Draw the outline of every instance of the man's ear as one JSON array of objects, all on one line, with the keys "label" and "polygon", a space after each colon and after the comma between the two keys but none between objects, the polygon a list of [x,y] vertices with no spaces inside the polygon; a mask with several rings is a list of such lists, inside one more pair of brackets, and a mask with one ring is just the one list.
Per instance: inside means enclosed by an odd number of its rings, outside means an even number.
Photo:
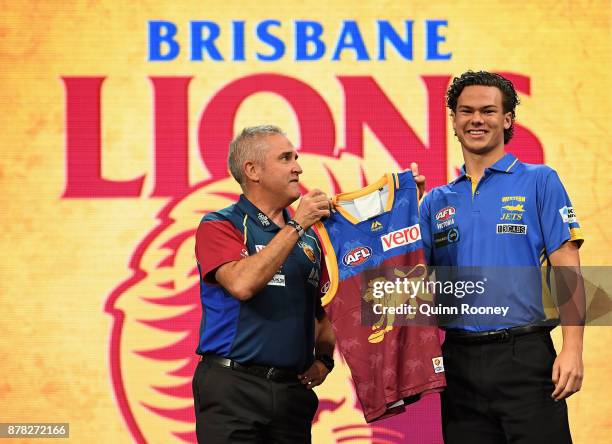
[{"label": "man's ear", "polygon": [[455,116],[455,112],[451,110],[449,115],[453,129],[454,134],[456,135],[456,129]]},{"label": "man's ear", "polygon": [[249,160],[244,163],[243,168],[244,173],[247,179],[253,182],[259,182],[260,178],[261,170],[255,162]]},{"label": "man's ear", "polygon": [[506,130],[510,128],[512,124],[512,114],[509,112],[504,114],[504,127]]}]

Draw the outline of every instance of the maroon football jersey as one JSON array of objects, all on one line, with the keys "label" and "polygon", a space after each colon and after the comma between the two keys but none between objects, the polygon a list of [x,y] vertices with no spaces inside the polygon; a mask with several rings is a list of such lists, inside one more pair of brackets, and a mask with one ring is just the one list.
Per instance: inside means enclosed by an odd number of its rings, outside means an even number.
[{"label": "maroon football jersey", "polygon": [[[372,422],[404,411],[404,406],[419,399],[426,394],[441,391],[445,385],[444,369],[437,326],[434,319],[420,313],[419,305],[431,303],[432,296],[423,291],[412,298],[406,293],[388,291],[381,295],[382,283],[402,279],[416,283],[427,277],[418,219],[418,203],[415,183],[411,174],[400,173],[386,176],[377,182],[359,191],[341,194],[334,198],[335,208],[330,217],[316,226],[324,248],[329,284],[322,300],[335,332],[338,347],[350,370],[366,421]],[[394,312],[382,311],[385,306],[401,307]]]}]

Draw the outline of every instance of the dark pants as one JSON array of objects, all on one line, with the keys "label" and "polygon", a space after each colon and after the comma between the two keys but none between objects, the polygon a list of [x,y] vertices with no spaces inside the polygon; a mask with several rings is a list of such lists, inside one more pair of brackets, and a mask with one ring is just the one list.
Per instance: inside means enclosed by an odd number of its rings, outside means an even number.
[{"label": "dark pants", "polygon": [[210,444],[251,443],[285,443],[298,444],[311,442],[311,423],[318,406],[318,399],[315,393],[297,381],[293,382],[276,382],[219,365],[205,359],[197,365],[193,380],[193,390],[196,421],[196,434],[199,443]]},{"label": "dark pants", "polygon": [[556,355],[549,332],[512,337],[504,342],[477,344],[465,344],[447,340],[443,345],[443,353],[447,386],[442,395],[442,415],[444,440],[446,444],[493,444],[508,443],[517,444],[572,443],[565,400],[556,402],[551,398],[554,387],[551,380],[552,368]]}]

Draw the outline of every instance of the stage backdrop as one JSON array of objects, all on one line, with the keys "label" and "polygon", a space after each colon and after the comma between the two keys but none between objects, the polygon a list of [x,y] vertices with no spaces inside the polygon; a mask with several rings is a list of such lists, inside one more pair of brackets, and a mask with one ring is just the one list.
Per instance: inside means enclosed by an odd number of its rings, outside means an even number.
[{"label": "stage backdrop", "polygon": [[[332,192],[352,190],[417,160],[430,188],[454,178],[462,160],[444,105],[444,92],[451,78],[470,68],[506,73],[520,92],[516,136],[508,148],[526,162],[546,162],[558,171],[571,196],[586,239],[581,255],[584,265],[612,265],[610,224],[612,219],[610,128],[612,83],[610,1],[389,1],[385,2],[223,1],[168,2],[60,1],[3,2],[0,17],[1,241],[0,422],[69,422],[72,442],[195,442],[190,384],[200,312],[193,234],[203,213],[229,205],[240,191],[225,169],[228,142],[242,127],[271,122],[282,127],[300,151],[304,186]],[[433,395],[394,419],[365,426],[345,364],[340,362],[323,387],[316,388],[322,404],[312,429],[315,443],[440,443],[438,398]],[[589,327],[586,332],[584,389],[568,401],[575,443],[609,443],[610,432],[611,327]]]}]

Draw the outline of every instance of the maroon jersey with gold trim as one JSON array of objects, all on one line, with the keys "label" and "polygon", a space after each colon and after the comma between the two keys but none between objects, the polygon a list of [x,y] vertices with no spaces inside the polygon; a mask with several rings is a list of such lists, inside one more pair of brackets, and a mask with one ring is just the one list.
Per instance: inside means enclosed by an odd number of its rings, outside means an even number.
[{"label": "maroon jersey with gold trim", "polygon": [[[349,367],[366,420],[370,422],[402,412],[405,405],[415,401],[425,394],[441,391],[445,384],[444,370],[437,326],[434,319],[420,313],[419,304],[431,303],[432,295],[422,292],[383,291],[384,282],[422,282],[427,273],[420,234],[417,191],[412,175],[408,173],[389,174],[362,190],[338,195],[334,199],[335,208],[330,217],[316,227],[323,244],[329,282],[322,300],[335,332],[339,349]],[[396,307],[394,311],[383,307]]]}]

